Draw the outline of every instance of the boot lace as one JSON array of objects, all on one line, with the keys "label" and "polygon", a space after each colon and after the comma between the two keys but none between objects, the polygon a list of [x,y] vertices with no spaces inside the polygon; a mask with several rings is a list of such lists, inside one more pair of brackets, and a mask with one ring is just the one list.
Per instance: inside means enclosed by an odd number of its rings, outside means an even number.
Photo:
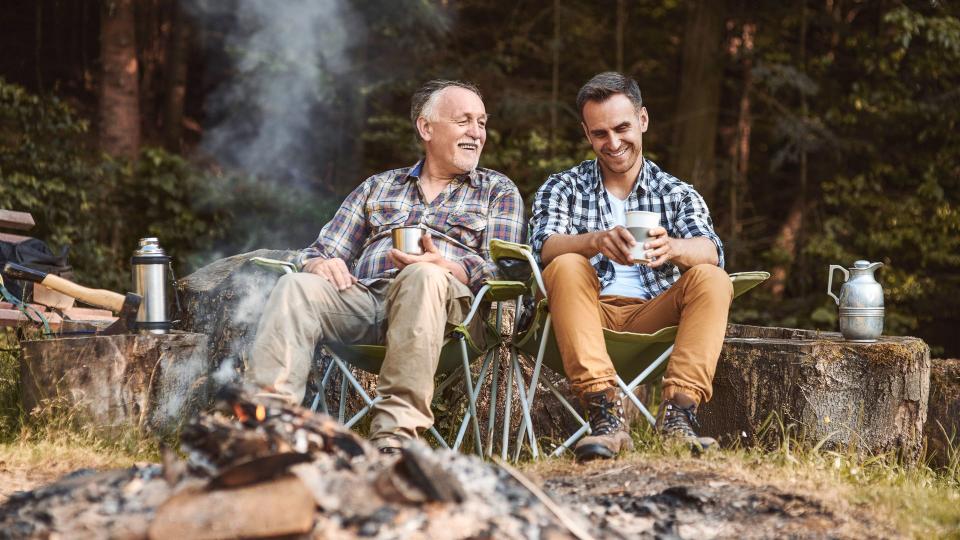
[{"label": "boot lace", "polygon": [[700,427],[695,414],[693,407],[683,408],[671,403],[666,405],[667,409],[664,416],[664,424],[662,430],[665,434],[680,436],[684,438],[697,438],[698,436],[694,429]]},{"label": "boot lace", "polygon": [[605,396],[601,395],[592,399],[588,402],[589,408],[589,421],[592,435],[607,435],[618,431],[623,423],[622,412],[618,403],[608,400]]}]

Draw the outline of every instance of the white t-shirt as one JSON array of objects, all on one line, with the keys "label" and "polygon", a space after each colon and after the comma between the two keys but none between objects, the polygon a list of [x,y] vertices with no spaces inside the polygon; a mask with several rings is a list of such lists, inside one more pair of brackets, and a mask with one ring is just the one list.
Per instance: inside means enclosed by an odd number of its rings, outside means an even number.
[{"label": "white t-shirt", "polygon": [[[611,260],[615,271],[615,280],[601,290],[601,295],[616,295],[629,297],[644,298],[650,295],[644,288],[640,272],[639,265],[622,265]],[[607,190],[607,194],[611,205],[613,224],[626,227],[625,211],[626,201],[618,198]]]}]

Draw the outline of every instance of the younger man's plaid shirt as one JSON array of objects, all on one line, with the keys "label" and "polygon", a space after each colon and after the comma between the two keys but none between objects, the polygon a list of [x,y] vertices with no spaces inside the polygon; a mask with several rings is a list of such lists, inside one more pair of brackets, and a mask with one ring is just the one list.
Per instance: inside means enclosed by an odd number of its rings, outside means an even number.
[{"label": "younger man's plaid shirt", "polygon": [[[608,195],[602,182],[600,170],[596,160],[585,161],[573,168],[550,176],[537,192],[534,200],[531,243],[538,260],[545,241],[553,234],[575,235],[614,228]],[[706,204],[693,187],[665,172],[649,159],[645,159],[634,191],[629,194],[625,207],[627,211],[648,211],[661,213],[660,225],[664,227],[670,237],[679,238],[705,237],[713,241],[717,248],[720,268],[724,266],[724,255],[721,241],[714,231]],[[644,298],[648,299],[658,296],[679,279],[681,271],[675,266],[669,263],[657,268],[640,267],[642,280],[647,293]],[[615,281],[615,271],[612,260],[598,253],[591,260],[600,280],[601,289]]]},{"label": "younger man's plaid shirt", "polygon": [[422,161],[413,166],[380,173],[367,179],[346,198],[331,221],[322,228],[316,241],[301,252],[300,262],[317,257],[343,259],[357,278],[367,284],[379,278],[396,277],[397,270],[386,256],[392,246],[391,230],[399,227],[422,225],[430,229],[435,244],[444,258],[462,263],[469,278],[469,286],[475,293],[487,279],[495,279],[497,268],[490,260],[488,241],[493,238],[522,243],[525,224],[523,220],[523,202],[515,185],[505,176],[493,170],[479,168],[454,180],[428,205],[420,197],[419,179]]}]

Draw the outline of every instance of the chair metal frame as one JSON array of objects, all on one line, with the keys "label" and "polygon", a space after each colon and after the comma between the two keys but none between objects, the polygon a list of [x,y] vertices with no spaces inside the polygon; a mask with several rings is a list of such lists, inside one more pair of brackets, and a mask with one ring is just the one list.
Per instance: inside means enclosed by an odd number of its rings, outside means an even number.
[{"label": "chair metal frame", "polygon": [[[486,456],[492,455],[493,432],[496,419],[496,407],[499,371],[493,367],[498,347],[502,340],[500,335],[504,301],[522,298],[527,285],[522,282],[504,281],[488,281],[478,291],[464,320],[451,331],[444,344],[437,373],[450,375],[435,389],[435,395],[439,395],[462,377],[465,384],[467,407],[452,445],[432,426],[427,430],[442,448],[459,450],[469,427],[473,428],[475,452],[481,456],[485,454],[476,404],[488,375],[492,370],[491,405],[488,413]],[[342,374],[337,419],[350,429],[367,415],[375,404],[382,400],[381,396],[370,396],[352,373],[352,368],[378,374],[385,350],[383,345],[351,345],[323,344],[324,349],[332,360],[323,373],[310,410],[331,414],[325,398],[334,367]],[[484,304],[497,304],[495,327],[491,327],[488,322],[483,325],[487,335],[483,349],[474,342],[467,329]],[[257,265],[287,274],[297,272],[297,266],[291,262],[255,257],[250,260]],[[346,415],[346,399],[348,388],[353,388],[365,404],[348,419]],[[484,356],[475,385],[470,366],[480,356]]]},{"label": "chair metal frame", "polygon": [[[515,330],[511,350],[512,374],[521,375],[518,355],[521,350],[535,358],[530,384],[526,389],[519,385],[516,392],[524,412],[516,437],[513,460],[519,459],[524,437],[528,440],[533,460],[540,456],[535,429],[530,417],[537,391],[538,383],[543,383],[547,389],[578,422],[581,426],[552,452],[552,456],[559,456],[579,439],[590,432],[590,425],[549,379],[540,377],[544,363],[562,375],[564,371],[551,331],[551,318],[547,305],[547,293],[541,271],[530,246],[495,240],[490,242],[493,259],[511,258],[528,261],[532,274],[527,294],[542,298],[535,303],[535,310],[529,327],[519,334]],[[657,423],[652,413],[634,394],[636,388],[662,374],[666,368],[666,363],[674,349],[674,342],[678,327],[670,325],[652,334],[643,334],[603,329],[608,352],[613,344],[618,354],[610,354],[617,372],[616,382],[622,396],[635,406],[651,425]],[[767,271],[734,273],[730,275],[734,288],[734,298],[760,284],[771,276]],[[509,455],[505,436],[501,451],[503,460]],[[509,411],[506,411],[504,435],[508,432]],[[629,384],[622,378],[622,374],[632,377]]]}]

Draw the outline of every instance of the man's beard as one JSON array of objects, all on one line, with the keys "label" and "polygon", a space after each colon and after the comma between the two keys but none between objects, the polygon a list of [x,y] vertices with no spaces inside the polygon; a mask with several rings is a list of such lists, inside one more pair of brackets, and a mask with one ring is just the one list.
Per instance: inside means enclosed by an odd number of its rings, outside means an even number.
[{"label": "man's beard", "polygon": [[475,157],[470,157],[459,155],[455,155],[453,159],[453,164],[463,173],[468,173],[474,170],[478,166],[479,158],[479,154]]}]

